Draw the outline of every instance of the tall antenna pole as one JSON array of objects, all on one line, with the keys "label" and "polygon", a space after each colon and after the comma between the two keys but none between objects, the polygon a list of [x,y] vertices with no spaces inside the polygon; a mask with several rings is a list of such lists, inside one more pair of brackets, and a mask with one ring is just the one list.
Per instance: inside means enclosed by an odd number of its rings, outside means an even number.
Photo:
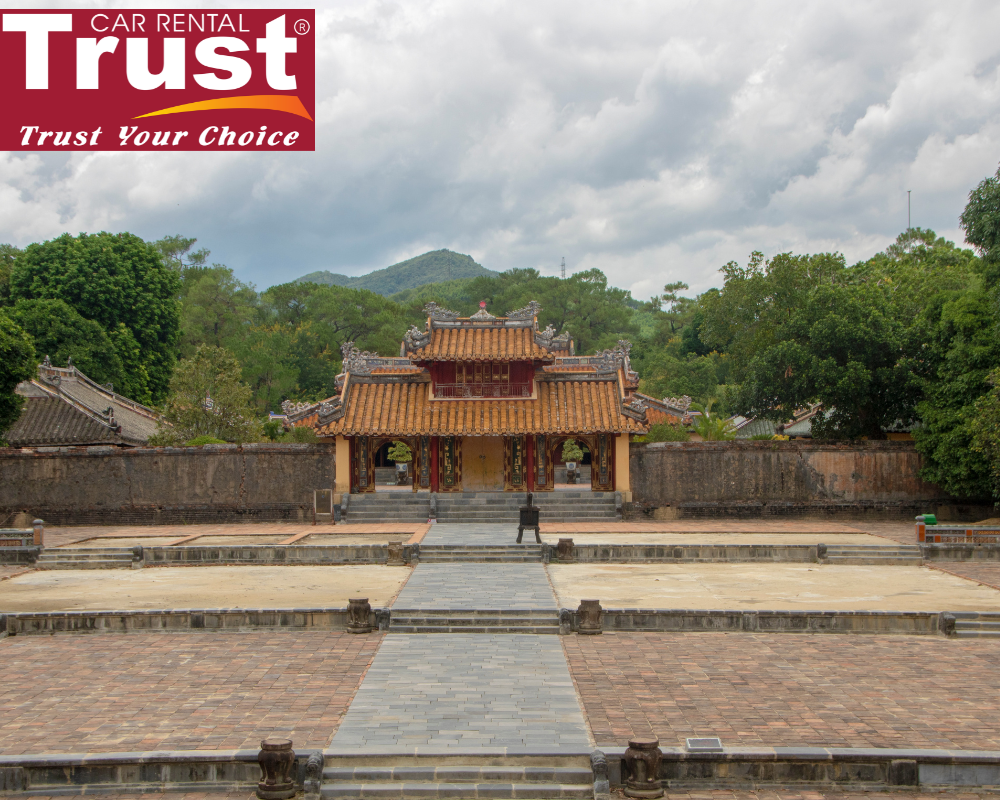
[{"label": "tall antenna pole", "polygon": [[561,278],[565,280],[566,274],[566,264],[564,256],[561,261]]},{"label": "tall antenna pole", "polygon": [[907,229],[910,230],[912,226],[911,225],[911,207],[910,200],[911,190],[907,190],[908,200],[908,224]]}]

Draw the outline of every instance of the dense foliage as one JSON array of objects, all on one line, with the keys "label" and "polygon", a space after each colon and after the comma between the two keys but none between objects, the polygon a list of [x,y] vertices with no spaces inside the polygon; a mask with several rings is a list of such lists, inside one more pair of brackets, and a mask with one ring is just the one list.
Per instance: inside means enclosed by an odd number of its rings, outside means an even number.
[{"label": "dense foliage", "polygon": [[252,395],[249,388],[241,379],[239,363],[233,354],[225,349],[208,345],[199,345],[190,358],[181,360],[176,366],[170,385],[170,396],[164,407],[163,417],[171,427],[162,427],[151,442],[155,444],[177,444],[205,437],[230,442],[240,443],[259,440],[262,435],[261,425],[252,406]]},{"label": "dense foliage", "polygon": [[65,235],[50,241],[30,245],[15,259],[10,278],[10,298],[15,303],[20,300],[62,300],[86,319],[98,323],[112,341],[128,377],[125,387],[132,398],[141,402],[160,402],[165,398],[176,358],[175,350],[179,334],[178,275],[165,264],[156,247],[131,234],[114,234],[103,232],[96,234]]},{"label": "dense foliage", "polygon": [[14,393],[18,383],[30,379],[35,371],[36,359],[34,347],[30,336],[4,314],[0,313],[0,442],[5,431],[18,419],[24,399]]}]

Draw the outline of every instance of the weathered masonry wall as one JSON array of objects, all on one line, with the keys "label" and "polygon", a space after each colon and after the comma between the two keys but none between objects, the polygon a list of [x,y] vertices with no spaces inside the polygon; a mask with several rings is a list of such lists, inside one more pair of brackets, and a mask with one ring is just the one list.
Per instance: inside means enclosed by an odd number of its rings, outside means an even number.
[{"label": "weathered masonry wall", "polygon": [[723,515],[753,516],[827,514],[890,516],[937,512],[940,519],[979,519],[992,513],[989,506],[960,503],[918,476],[922,458],[911,442],[868,442],[822,443],[738,442],[715,442],[633,444],[629,450],[633,498],[659,519]]},{"label": "weathered masonry wall", "polygon": [[333,444],[208,445],[196,448],[158,448],[122,449],[107,447],[61,448],[39,453],[0,448],[0,521],[20,512],[44,519],[47,524],[142,524],[255,520],[312,521],[313,490],[334,488],[335,449]]}]

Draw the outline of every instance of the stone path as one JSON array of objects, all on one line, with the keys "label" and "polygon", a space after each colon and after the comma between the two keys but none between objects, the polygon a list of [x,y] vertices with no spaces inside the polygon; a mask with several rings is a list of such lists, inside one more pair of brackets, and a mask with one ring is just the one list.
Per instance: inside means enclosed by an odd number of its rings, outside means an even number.
[{"label": "stone path", "polygon": [[[754,791],[718,789],[676,790],[666,789],[663,800],[828,800],[910,800],[941,800],[943,795],[939,792],[903,791],[877,791],[869,792],[853,791],[838,787],[829,789],[813,788],[800,790],[788,789],[775,789]],[[132,794],[127,793],[105,794],[86,794],[87,800],[255,800],[255,794],[248,790],[228,792],[187,793],[171,792]],[[943,796],[950,800],[996,800],[996,793],[988,791],[949,791]],[[32,795],[32,800],[65,800],[65,795],[52,796]],[[622,797],[620,791],[611,797]]]},{"label": "stone path", "polygon": [[584,749],[591,743],[558,636],[457,634],[412,635],[393,634],[386,637],[330,746],[337,752],[361,749],[371,752],[398,752],[426,746],[464,749],[531,748],[549,752],[563,748]]},{"label": "stone path", "polygon": [[935,569],[994,588],[1000,589],[1000,564],[994,563],[958,562],[947,562],[935,563],[931,562],[928,566]]},{"label": "stone path", "polygon": [[448,610],[517,609],[558,609],[556,599],[543,566],[539,563],[490,564],[478,563],[445,563],[441,564],[418,564],[393,604],[394,609]]},{"label": "stone path", "polygon": [[323,632],[268,632],[260,633],[175,633],[38,636],[0,638],[0,660],[5,678],[0,684],[0,752],[8,756],[24,754],[142,751],[160,749],[186,750],[257,749],[261,739],[273,734],[294,739],[296,747],[321,748],[328,744],[378,647],[382,636]]},{"label": "stone path", "polygon": [[428,530],[422,540],[422,544],[438,545],[516,545],[517,530],[518,526],[513,524],[438,523],[429,526]]},{"label": "stone path", "polygon": [[719,736],[725,746],[774,746],[1000,749],[1000,642],[985,640],[954,640],[926,636],[858,636],[706,633],[664,634],[606,634],[594,637],[560,636],[596,743],[625,745],[630,736],[658,736],[664,746],[679,746],[687,736]]}]

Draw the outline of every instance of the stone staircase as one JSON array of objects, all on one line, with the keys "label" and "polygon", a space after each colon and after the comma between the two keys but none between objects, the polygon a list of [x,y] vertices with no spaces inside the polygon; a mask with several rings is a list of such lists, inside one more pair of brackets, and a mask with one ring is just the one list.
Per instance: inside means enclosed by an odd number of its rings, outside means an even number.
[{"label": "stone staircase", "polygon": [[[461,493],[438,493],[437,498],[437,520],[443,523],[517,523],[519,519],[519,508],[526,503],[526,493],[516,492],[465,492]],[[569,491],[533,493],[533,503],[541,509],[540,518],[542,522],[587,521],[613,521],[617,518],[615,492]]]},{"label": "stone staircase", "polygon": [[955,618],[955,629],[954,636],[958,638],[1000,638],[1000,613],[976,612],[950,612]]},{"label": "stone staircase", "polygon": [[[434,757],[346,757],[327,754],[320,797],[329,800],[336,798],[391,798],[395,800],[414,798],[511,798],[518,800],[560,798],[594,799],[593,775],[588,756],[575,755],[517,756],[438,755]],[[359,765],[359,760],[372,762]]]},{"label": "stone staircase", "polygon": [[828,545],[825,563],[829,564],[852,565],[894,565],[919,566],[923,563],[919,546],[913,545],[896,545],[892,546],[872,545]]},{"label": "stone staircase", "polygon": [[[511,563],[538,562],[542,560],[542,547],[536,543],[517,545],[429,545],[421,544],[419,551],[419,562],[424,563],[473,562],[498,562]],[[534,541],[534,532],[529,530],[523,536]]]},{"label": "stone staircase", "polygon": [[404,492],[380,492],[348,495],[348,510],[345,522],[353,524],[359,523],[404,522],[426,522],[430,515],[430,494],[426,492],[417,493],[402,491]]},{"label": "stone staircase", "polygon": [[455,633],[490,634],[503,633],[536,634],[559,634],[558,610],[554,609],[542,610],[433,610],[418,609],[413,610],[393,608],[390,616],[389,633]]},{"label": "stone staircase", "polygon": [[132,567],[133,561],[133,550],[129,548],[93,548],[76,547],[72,548],[43,550],[36,561],[35,568],[42,570],[69,569],[75,570],[86,569],[128,569]]}]

